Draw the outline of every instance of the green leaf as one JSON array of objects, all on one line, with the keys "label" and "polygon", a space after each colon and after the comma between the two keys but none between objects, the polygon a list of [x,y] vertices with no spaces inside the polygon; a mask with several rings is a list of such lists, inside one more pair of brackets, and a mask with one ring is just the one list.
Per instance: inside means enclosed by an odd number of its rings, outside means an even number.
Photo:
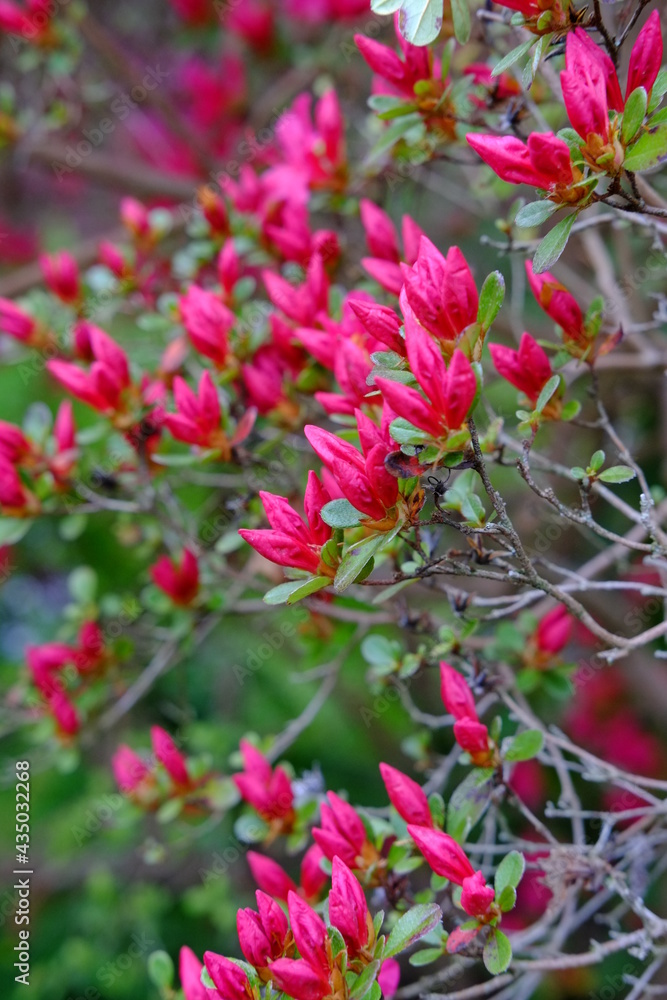
[{"label": "green leaf", "polygon": [[266,604],[273,605],[287,604],[291,605],[324,588],[332,582],[329,577],[313,576],[308,578],[288,581],[273,588],[266,593],[263,599]]},{"label": "green leaf", "polygon": [[575,418],[579,413],[581,409],[581,403],[577,400],[571,400],[563,406],[561,413],[561,421],[569,421]]},{"label": "green leaf", "polygon": [[353,505],[346,499],[342,498],[333,500],[323,506],[320,513],[323,521],[328,525],[334,528],[344,528],[357,526],[364,515],[354,508]]},{"label": "green leaf", "polygon": [[334,926],[328,926],[327,931],[332,947],[332,951],[334,958],[341,953],[346,951],[346,945],[341,933]]},{"label": "green leaf", "polygon": [[536,403],[535,408],[536,412],[541,413],[551,398],[559,387],[561,379],[559,375],[555,374],[547,381],[541,391]]},{"label": "green leaf", "polygon": [[399,644],[379,634],[372,634],[365,637],[361,645],[361,652],[365,661],[371,665],[382,667],[389,663],[394,665],[400,656],[401,648]]},{"label": "green leaf", "polygon": [[469,40],[471,32],[471,18],[468,0],[451,0],[451,11],[455,37],[459,44],[464,44]]},{"label": "green leaf", "polygon": [[371,0],[371,10],[376,13],[382,15],[389,15],[394,13],[400,9],[403,3],[403,0]]},{"label": "green leaf", "polygon": [[502,59],[496,64],[492,71],[492,76],[498,76],[509,68],[520,59],[529,52],[530,48],[535,44],[535,37],[523,43],[512,50]]},{"label": "green leaf", "polygon": [[667,124],[662,124],[644,133],[627,151],[623,165],[624,169],[634,172],[640,172],[657,166],[667,158]]},{"label": "green leaf", "polygon": [[405,950],[436,927],[442,919],[442,913],[438,904],[419,904],[414,906],[399,918],[388,938],[384,955],[384,960]]},{"label": "green leaf", "polygon": [[360,975],[355,980],[350,989],[348,994],[349,1000],[360,1000],[368,993],[376,979],[382,963],[378,960],[374,960],[368,964]]},{"label": "green leaf", "polygon": [[496,895],[496,902],[502,912],[508,912],[514,908],[517,896],[516,889],[511,886],[505,886],[501,893]]},{"label": "green leaf", "polygon": [[14,518],[4,517],[0,519],[0,545],[12,545],[17,543],[26,535],[33,523],[33,519],[23,518]]},{"label": "green leaf", "polygon": [[388,127],[369,153],[367,160],[369,163],[378,158],[388,150],[412,128],[418,125],[422,125],[422,120],[420,115],[416,113],[411,113],[400,118],[392,125]]},{"label": "green leaf", "polygon": [[430,437],[427,432],[415,427],[405,419],[399,417],[392,421],[390,428],[390,432],[392,439],[400,445],[411,444],[421,444]]},{"label": "green leaf", "polygon": [[497,315],[504,301],[505,289],[505,281],[500,271],[493,271],[485,280],[480,293],[477,321],[483,332],[488,331]]},{"label": "green leaf", "polygon": [[151,980],[161,991],[171,988],[174,976],[174,965],[172,960],[168,953],[164,951],[155,951],[148,956],[147,965],[148,974]]},{"label": "green leaf", "polygon": [[616,465],[608,468],[598,475],[598,479],[607,483],[620,483],[632,480],[635,476],[634,470],[627,466],[623,465]]},{"label": "green leaf", "polygon": [[542,748],[544,740],[543,735],[541,731],[532,729],[533,730],[526,730],[513,737],[503,741],[502,754],[503,759],[510,762],[515,762],[529,760],[536,756]]},{"label": "green leaf", "polygon": [[[443,0],[403,0],[399,24],[401,32],[407,41],[418,46],[428,45],[436,39],[442,27],[443,17]],[[453,17],[455,3],[461,5],[468,0],[452,0],[452,11]]]},{"label": "green leaf", "polygon": [[483,952],[483,959],[486,969],[493,975],[497,975],[505,971],[508,967],[512,958],[512,952],[511,945],[508,938],[500,931],[495,928],[491,928]]},{"label": "green leaf", "polygon": [[68,589],[74,601],[80,604],[89,604],[94,601],[97,589],[98,579],[95,570],[88,566],[80,566],[71,572],[68,578]]},{"label": "green leaf", "polygon": [[492,768],[475,768],[468,774],[464,780],[454,791],[448,801],[446,832],[459,842],[463,841],[468,834],[488,807],[493,786],[493,780],[494,772]]},{"label": "green leaf", "polygon": [[533,271],[539,274],[549,269],[559,259],[565,248],[577,213],[573,213],[561,220],[543,239],[538,246],[533,261]]},{"label": "green leaf", "polygon": [[508,887],[515,889],[521,880],[525,869],[525,858],[519,851],[512,851],[503,858],[498,867],[495,876],[494,883],[497,900],[504,890]]},{"label": "green leaf", "polygon": [[468,494],[462,502],[460,509],[461,513],[466,520],[474,525],[479,526],[484,524],[486,516],[486,512],[483,503],[477,495],[473,494]]},{"label": "green leaf", "polygon": [[624,144],[628,144],[633,139],[644,120],[647,111],[648,97],[647,92],[644,87],[639,87],[631,92],[626,101],[622,119],[621,132],[621,137]]},{"label": "green leaf", "polygon": [[532,228],[541,224],[554,214],[558,210],[559,206],[555,203],[547,199],[529,203],[525,205],[520,209],[515,218],[515,224],[522,228]]},{"label": "green leaf", "polygon": [[578,480],[583,480],[587,478],[587,474],[586,469],[576,466],[578,467],[572,467],[570,471],[574,478]]},{"label": "green leaf", "polygon": [[592,471],[597,472],[601,468],[605,461],[606,456],[604,450],[598,449],[593,455],[589,463],[589,467]]},{"label": "green leaf", "polygon": [[208,989],[218,991],[215,985],[204,965],[201,971],[200,979],[203,986]]},{"label": "green leaf", "polygon": [[442,957],[443,953],[443,949],[439,947],[432,947],[421,950],[410,956],[409,960],[409,964],[415,967],[420,967],[431,963]]},{"label": "green leaf", "polygon": [[382,547],[392,541],[402,526],[400,522],[390,532],[377,534],[351,545],[342,560],[336,574],[334,582],[334,592],[341,593],[347,589],[360,575],[368,563]]}]

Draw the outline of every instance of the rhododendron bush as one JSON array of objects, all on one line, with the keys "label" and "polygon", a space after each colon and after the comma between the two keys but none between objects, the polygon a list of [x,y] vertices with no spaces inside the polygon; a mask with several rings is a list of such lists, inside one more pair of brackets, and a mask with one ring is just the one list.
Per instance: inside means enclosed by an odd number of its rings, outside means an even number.
[{"label": "rhododendron bush", "polygon": [[5,884],[2,998],[224,1000],[643,997],[665,993],[667,519],[664,473],[667,297],[667,69],[662,66],[667,10],[656,0],[159,0],[143,5],[57,0],[0,1],[0,198],[0,587]]}]

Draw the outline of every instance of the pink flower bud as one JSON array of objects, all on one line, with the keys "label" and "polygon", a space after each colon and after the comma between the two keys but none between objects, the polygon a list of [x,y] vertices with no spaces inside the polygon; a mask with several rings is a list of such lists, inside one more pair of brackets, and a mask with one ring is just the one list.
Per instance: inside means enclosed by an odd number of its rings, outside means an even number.
[{"label": "pink flower bud", "polygon": [[153,726],[151,730],[151,741],[156,758],[161,763],[176,785],[188,786],[190,782],[185,759],[178,749],[172,737],[161,727]]},{"label": "pink flower bud", "polygon": [[184,1000],[210,1000],[211,991],[204,986],[201,981],[202,964],[191,949],[185,946],[180,949],[179,962],[179,976],[184,995]]},{"label": "pink flower bud", "polygon": [[292,892],[288,897],[288,908],[290,924],[296,945],[301,956],[310,967],[318,972],[321,978],[328,980],[330,975],[329,940],[326,927],[321,917],[296,893]]},{"label": "pink flower bud", "polygon": [[495,895],[493,888],[487,885],[482,872],[478,871],[471,876],[464,879],[462,885],[461,904],[465,912],[474,917],[482,917],[486,915]]},{"label": "pink flower bud", "polygon": [[546,351],[525,331],[522,335],[518,352],[499,344],[490,344],[490,351],[494,365],[499,374],[527,396],[534,407],[542,389],[553,373]]},{"label": "pink flower bud", "polygon": [[440,664],[441,688],[441,694],[444,705],[448,712],[457,720],[468,718],[477,721],[478,717],[472,692],[462,675],[447,663],[443,661]]},{"label": "pink flower bud", "polygon": [[40,264],[45,281],[50,290],[65,303],[70,304],[76,303],[81,295],[79,271],[77,263],[73,256],[66,251],[60,251],[50,255],[41,255]]},{"label": "pink flower bud", "polygon": [[544,616],[538,625],[535,634],[536,644],[540,652],[555,655],[561,651],[569,640],[572,631],[573,619],[564,606],[559,605]]},{"label": "pink flower bud", "polygon": [[187,606],[193,602],[199,591],[199,570],[196,556],[188,549],[184,549],[180,563],[177,563],[166,556],[161,556],[150,570],[150,574],[154,584],[162,590],[176,604],[180,606]]},{"label": "pink flower bud", "polygon": [[339,857],[334,857],[332,869],[332,885],[329,895],[329,918],[332,925],[337,928],[344,938],[350,956],[355,957],[363,951],[369,941],[372,924],[364,892],[357,879]]},{"label": "pink flower bud", "polygon": [[431,830],[418,826],[408,825],[408,832],[434,872],[458,885],[462,885],[463,881],[474,874],[474,869],[462,848],[450,835],[438,830]]},{"label": "pink flower bud", "polygon": [[74,735],[79,731],[80,723],[75,707],[62,691],[55,691],[49,695],[48,702],[49,708],[55,720],[58,730],[65,735]]},{"label": "pink flower bud", "polygon": [[198,352],[209,358],[220,368],[224,367],[228,353],[228,334],[235,322],[235,316],[214,293],[192,284],[186,295],[180,297],[179,307],[184,326],[193,345]]},{"label": "pink flower bud", "polygon": [[275,898],[286,902],[290,891],[298,891],[295,883],[278,863],[270,858],[253,851],[247,851],[247,858],[253,877],[258,886],[266,893]]},{"label": "pink flower bud", "polygon": [[9,299],[0,298],[0,331],[24,343],[30,343],[34,340],[37,329],[37,325],[35,319]]},{"label": "pink flower bud", "polygon": [[[278,958],[270,967],[271,976],[275,989],[286,994],[294,1000],[321,1000],[332,992],[328,978],[324,978],[317,970],[312,968],[306,961],[287,958]],[[229,994],[222,994],[232,1000],[238,1000]]]},{"label": "pink flower bud", "polygon": [[379,768],[391,803],[405,822],[421,826],[432,827],[433,823],[426,795],[420,786],[412,779],[398,770],[384,763],[380,763]]},{"label": "pink flower bud", "polygon": [[151,777],[151,769],[131,748],[124,744],[119,746],[112,758],[111,764],[115,779],[121,792],[127,794],[132,792],[145,780]]},{"label": "pink flower bud", "polygon": [[246,973],[241,967],[225,957],[211,952],[205,952],[204,957],[204,963],[209,974],[220,994],[227,1000],[253,1000],[254,994]]},{"label": "pink flower bud", "polygon": [[493,759],[493,748],[490,744],[487,727],[477,720],[469,718],[464,718],[455,722],[453,729],[455,740],[462,749],[468,753],[476,766],[489,766]]}]

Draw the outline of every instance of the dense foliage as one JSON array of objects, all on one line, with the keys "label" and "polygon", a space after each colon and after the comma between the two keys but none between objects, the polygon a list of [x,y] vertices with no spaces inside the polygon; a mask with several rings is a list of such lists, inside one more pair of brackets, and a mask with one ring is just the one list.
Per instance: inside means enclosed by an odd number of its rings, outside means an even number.
[{"label": "dense foliage", "polygon": [[32,989],[40,999],[406,1000],[417,996],[528,998],[659,995],[665,972],[665,775],[667,500],[664,490],[667,183],[667,70],[662,68],[665,9],[650,0],[497,0],[323,0],[157,0],[146,5],[0,1],[2,39],[0,258],[0,586],[5,877],[2,956],[11,1000]]}]

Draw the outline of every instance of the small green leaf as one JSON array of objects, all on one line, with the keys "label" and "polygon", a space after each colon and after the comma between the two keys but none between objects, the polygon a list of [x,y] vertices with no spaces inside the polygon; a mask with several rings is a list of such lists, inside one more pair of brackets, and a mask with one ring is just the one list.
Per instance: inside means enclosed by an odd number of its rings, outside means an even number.
[{"label": "small green leaf", "polygon": [[70,573],[68,580],[68,588],[73,600],[79,604],[89,604],[94,601],[97,589],[98,579],[95,570],[88,566],[80,566]]},{"label": "small green leaf", "polygon": [[494,883],[497,900],[505,889],[505,888],[510,887],[515,889],[521,880],[525,869],[525,858],[519,851],[512,851],[504,857],[498,866],[495,876]]},{"label": "small green leaf", "polygon": [[409,960],[409,964],[415,967],[420,967],[432,963],[442,957],[443,953],[443,949],[439,947],[432,947],[421,950],[410,956]]},{"label": "small green leaf", "polygon": [[369,163],[378,158],[388,150],[413,127],[422,125],[422,120],[420,115],[416,113],[411,113],[396,120],[394,124],[388,127],[383,133],[381,137],[369,153],[367,160]]},{"label": "small green leaf", "polygon": [[481,526],[485,523],[486,514],[483,503],[477,495],[473,494],[469,494],[464,498],[460,509],[461,513],[466,520],[476,526]]},{"label": "small green leaf", "polygon": [[374,960],[368,964],[360,975],[356,979],[352,985],[348,993],[349,1000],[360,1000],[366,995],[373,985],[376,980],[381,964],[380,960]]},{"label": "small green leaf", "polygon": [[341,593],[347,589],[360,575],[369,562],[382,547],[392,541],[402,526],[400,522],[389,533],[380,533],[369,537],[357,543],[352,544],[341,561],[334,580],[334,592]]},{"label": "small green leaf", "polygon": [[633,469],[624,465],[617,465],[606,469],[598,475],[598,479],[606,483],[620,483],[632,480],[636,476]]},{"label": "small green leaf", "polygon": [[492,76],[498,76],[509,68],[520,59],[529,52],[530,48],[535,44],[535,37],[523,43],[512,50],[496,64],[492,71]]},{"label": "small green leaf", "polygon": [[559,206],[555,203],[547,199],[529,203],[525,205],[520,209],[515,218],[515,224],[522,228],[532,228],[542,224],[558,210]]},{"label": "small green leaf", "polygon": [[292,581],[288,581],[273,588],[266,593],[263,599],[266,604],[273,605],[287,604],[291,605],[324,588],[332,582],[330,577],[312,576],[308,578]]},{"label": "small green leaf", "polygon": [[552,376],[545,384],[540,393],[535,406],[535,411],[541,414],[545,407],[560,385],[561,378],[557,374]]},{"label": "small green leaf", "polygon": [[334,958],[341,953],[346,951],[346,945],[341,933],[334,926],[329,926],[327,929],[328,935],[331,942],[333,956]]},{"label": "small green leaf", "polygon": [[576,217],[576,212],[561,220],[543,239],[537,248],[533,261],[533,271],[538,274],[548,270],[559,259],[567,244],[572,227]]},{"label": "small green leaf", "polygon": [[451,0],[451,11],[455,37],[459,44],[464,44],[469,40],[471,32],[471,21],[470,10],[468,0]]},{"label": "small green leaf", "polygon": [[0,519],[0,545],[13,545],[20,541],[27,533],[34,522],[32,519],[24,518],[14,518],[4,517]]},{"label": "small green leaf", "polygon": [[483,332],[488,331],[497,315],[503,303],[505,292],[505,281],[500,271],[493,271],[485,280],[480,293],[477,320]]},{"label": "small green leaf", "polygon": [[575,418],[579,413],[581,409],[581,403],[577,400],[571,400],[563,406],[561,413],[561,421],[569,421]]},{"label": "small green leaf", "polygon": [[[443,17],[443,0],[403,0],[399,23],[401,32],[407,41],[418,46],[428,45],[436,39],[442,27]],[[452,9],[456,3],[461,4],[466,0],[453,0]]]},{"label": "small green leaf", "polygon": [[628,144],[633,139],[640,127],[646,115],[648,100],[647,92],[644,87],[639,87],[631,92],[626,101],[623,113],[621,129],[621,137],[624,144]]},{"label": "small green leaf", "polygon": [[399,918],[388,938],[384,955],[385,959],[405,950],[436,927],[442,919],[442,912],[437,904],[419,904],[414,906]]},{"label": "small green leaf", "polygon": [[330,501],[323,506],[320,513],[323,521],[328,525],[334,528],[345,528],[357,526],[364,515],[354,508],[352,504],[346,499],[342,498]]},{"label": "small green leaf", "polygon": [[579,467],[572,467],[570,471],[574,478],[578,480],[583,480],[587,478],[587,473],[585,468]]},{"label": "small green leaf", "polygon": [[624,169],[634,172],[640,172],[657,166],[667,158],[667,124],[662,124],[644,133],[627,151],[623,165]]},{"label": "small green leaf", "polygon": [[447,809],[447,819],[446,832],[459,842],[463,841],[469,832],[481,817],[488,807],[493,786],[494,771],[490,768],[474,768],[450,796]]},{"label": "small green leaf", "polygon": [[396,664],[401,652],[401,648],[399,644],[379,634],[372,634],[365,637],[361,645],[361,652],[363,657],[366,662],[373,666],[384,666],[389,663]]},{"label": "small green leaf", "polygon": [[405,419],[399,417],[392,421],[390,428],[390,432],[392,439],[400,445],[413,444],[419,445],[424,443],[429,437],[428,433],[418,428],[411,424]]},{"label": "small green leaf", "polygon": [[210,975],[204,966],[201,971],[200,977],[202,985],[209,990],[213,990],[217,991],[215,984],[211,978]]},{"label": "small green leaf", "polygon": [[508,967],[512,958],[512,952],[511,945],[508,938],[502,932],[495,928],[491,928],[483,951],[483,959],[486,969],[493,975],[497,975],[505,971]]},{"label": "small green leaf", "polygon": [[394,13],[400,9],[403,3],[403,0],[371,0],[371,10],[375,13],[382,15],[389,15]]},{"label": "small green leaf", "polygon": [[171,988],[174,976],[174,965],[172,960],[168,953],[164,951],[155,951],[148,956],[147,965],[148,976],[158,989],[162,991]]},{"label": "small green leaf", "polygon": [[544,740],[542,732],[538,730],[526,730],[504,741],[503,740],[502,755],[503,759],[510,762],[515,762],[529,760],[536,756],[542,748]]},{"label": "small green leaf", "polygon": [[514,908],[517,896],[516,889],[511,886],[506,886],[501,893],[496,895],[496,902],[502,912],[508,912]]},{"label": "small green leaf", "polygon": [[598,449],[593,455],[589,463],[589,467],[592,471],[597,472],[603,465],[605,461],[606,456],[604,450]]}]

